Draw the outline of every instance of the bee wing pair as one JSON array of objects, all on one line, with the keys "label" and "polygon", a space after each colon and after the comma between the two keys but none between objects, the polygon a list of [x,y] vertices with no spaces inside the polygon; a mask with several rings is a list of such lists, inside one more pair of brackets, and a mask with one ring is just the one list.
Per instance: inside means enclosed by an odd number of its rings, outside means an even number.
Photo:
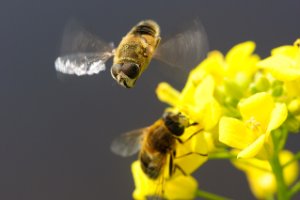
[{"label": "bee wing pair", "polygon": [[[66,74],[74,74],[79,76],[84,75],[90,75],[97,74],[105,70],[105,62],[114,55],[114,46],[103,41],[93,34],[85,29],[76,22],[72,21],[66,27],[63,35],[62,44],[62,56],[58,57],[55,62],[55,67],[57,71]],[[199,21],[195,20],[192,26],[181,33],[178,34],[166,41],[161,43],[154,54],[154,58],[155,58],[169,65],[181,68],[194,67],[205,55],[208,50],[208,44],[206,34],[204,29]]]},{"label": "bee wing pair", "polygon": [[61,56],[57,58],[55,62],[55,66],[56,70],[62,73],[67,74],[74,74],[79,76],[84,75],[93,75],[105,70],[105,63],[109,58],[113,56],[113,52],[114,48],[113,44],[108,44],[99,39],[97,36],[88,31],[76,22],[74,21],[70,21],[65,28],[63,35],[61,49]]},{"label": "bee wing pair", "polygon": [[111,145],[111,151],[114,153],[123,157],[126,157],[131,156],[135,154],[140,150],[141,144],[142,138],[143,140],[144,132],[145,128],[140,128],[142,129],[137,129],[123,134],[114,139]]}]

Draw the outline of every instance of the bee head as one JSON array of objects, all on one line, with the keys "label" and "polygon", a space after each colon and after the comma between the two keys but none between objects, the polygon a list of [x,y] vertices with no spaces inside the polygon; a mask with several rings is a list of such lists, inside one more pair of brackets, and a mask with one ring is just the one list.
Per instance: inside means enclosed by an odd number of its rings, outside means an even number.
[{"label": "bee head", "polygon": [[138,64],[134,63],[123,63],[121,64],[114,64],[111,68],[111,74],[114,79],[121,85],[127,88],[132,88],[134,85],[140,73],[140,68]]},{"label": "bee head", "polygon": [[185,127],[189,126],[189,122],[188,118],[187,118],[183,115],[181,113],[165,112],[162,117],[163,121],[164,121],[165,125],[171,133],[172,133],[176,136],[180,136],[183,134]]}]

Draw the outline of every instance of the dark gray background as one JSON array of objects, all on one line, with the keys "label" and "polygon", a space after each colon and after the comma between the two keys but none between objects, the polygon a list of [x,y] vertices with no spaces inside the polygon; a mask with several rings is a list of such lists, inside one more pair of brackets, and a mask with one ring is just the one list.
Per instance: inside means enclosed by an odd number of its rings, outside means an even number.
[{"label": "dark gray background", "polygon": [[[171,35],[176,32],[177,28],[197,17],[201,19],[208,34],[211,49],[218,49],[225,52],[235,44],[247,40],[254,40],[258,43],[257,52],[262,56],[267,56],[271,48],[284,44],[291,44],[299,35],[300,1],[263,1],[259,0],[245,1],[156,1],[103,1],[99,0],[81,1],[64,0],[60,1],[17,0],[5,1],[0,2],[0,56],[1,60],[0,87],[1,94],[0,115],[0,200],[71,200],[130,199],[134,187],[130,171],[130,164],[135,158],[124,159],[111,154],[109,147],[113,138],[125,131],[150,124],[160,116],[166,106],[158,101],[154,92],[155,88],[160,81],[165,80],[181,88],[180,81],[174,81],[170,75],[164,75],[159,68],[169,68],[161,63],[154,61],[133,90],[126,90],[116,85],[108,71],[102,74],[89,77],[76,77],[59,80],[54,69],[54,60],[58,56],[61,34],[67,20],[73,18],[83,21],[104,39],[118,43],[123,35],[140,20],[150,18],[156,20],[161,26],[163,35]],[[235,169],[227,162],[219,162],[214,161],[206,164],[195,173],[201,188],[213,192],[237,199],[253,199],[243,174]],[[296,152],[299,137],[291,136],[288,147]]]}]

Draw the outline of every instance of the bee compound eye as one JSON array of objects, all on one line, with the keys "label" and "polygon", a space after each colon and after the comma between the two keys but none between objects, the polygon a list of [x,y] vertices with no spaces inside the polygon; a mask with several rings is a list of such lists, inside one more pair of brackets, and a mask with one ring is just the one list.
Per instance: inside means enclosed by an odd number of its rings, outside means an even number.
[{"label": "bee compound eye", "polygon": [[122,72],[130,78],[132,79],[137,77],[139,74],[140,70],[139,65],[138,65],[134,63],[127,63],[123,64],[122,68]]}]

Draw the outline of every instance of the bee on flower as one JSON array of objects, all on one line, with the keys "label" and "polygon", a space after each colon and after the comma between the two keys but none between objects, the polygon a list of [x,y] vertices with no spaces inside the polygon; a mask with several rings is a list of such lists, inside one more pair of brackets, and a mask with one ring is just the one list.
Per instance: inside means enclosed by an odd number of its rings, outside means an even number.
[{"label": "bee on flower", "polygon": [[[115,139],[112,144],[111,148],[113,152],[124,157],[133,155],[139,151],[139,161],[135,162],[132,166],[135,181],[137,186],[135,191],[134,196],[140,196],[136,199],[141,199],[140,195],[145,196],[155,196],[170,197],[169,187],[173,188],[172,183],[181,180],[186,181],[194,186],[195,181],[191,178],[176,178],[179,176],[187,176],[190,174],[207,160],[207,148],[202,134],[199,134],[203,131],[192,126],[197,126],[197,123],[190,123],[190,120],[180,113],[168,111],[152,125],[147,127],[128,132]],[[156,187],[150,187],[151,184],[160,186],[160,188]],[[189,137],[180,137],[184,134]],[[140,177],[140,180],[135,177]]]}]

